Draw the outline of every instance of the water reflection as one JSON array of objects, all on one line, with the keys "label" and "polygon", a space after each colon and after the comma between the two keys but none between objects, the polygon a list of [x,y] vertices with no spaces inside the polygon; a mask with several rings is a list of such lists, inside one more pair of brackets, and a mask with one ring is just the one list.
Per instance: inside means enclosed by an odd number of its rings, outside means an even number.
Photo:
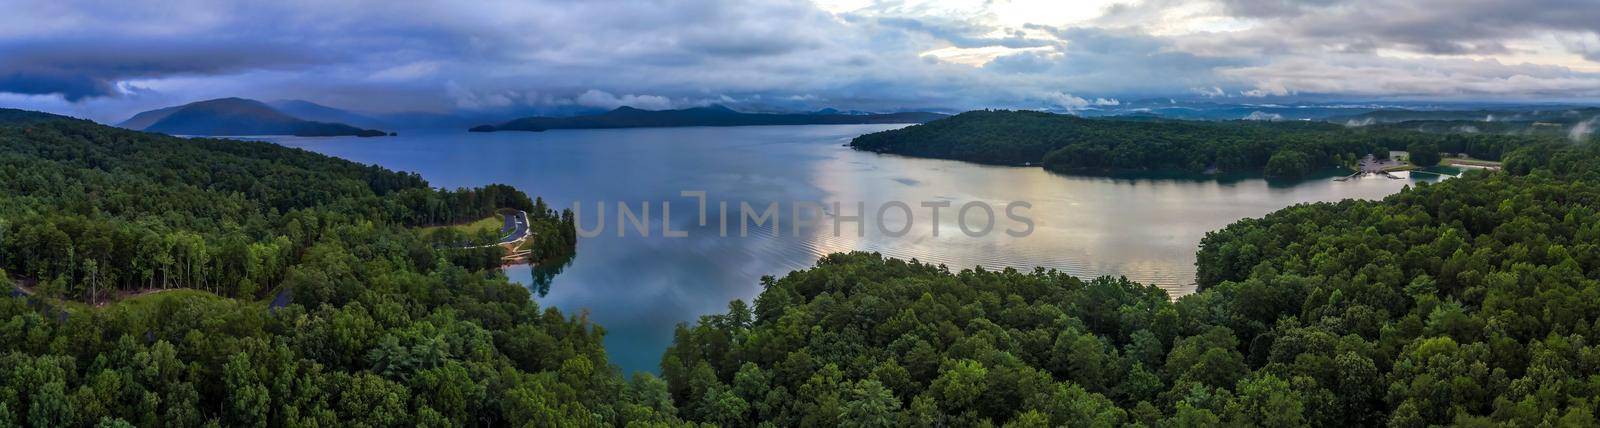
[{"label": "water reflection", "polygon": [[[575,257],[569,255],[528,265],[519,265],[509,266],[507,274],[509,279],[527,285],[532,292],[538,297],[545,297],[549,292],[551,284],[557,275],[563,272],[571,264]],[[526,279],[512,276],[512,272],[519,274],[523,272],[527,273]]]}]

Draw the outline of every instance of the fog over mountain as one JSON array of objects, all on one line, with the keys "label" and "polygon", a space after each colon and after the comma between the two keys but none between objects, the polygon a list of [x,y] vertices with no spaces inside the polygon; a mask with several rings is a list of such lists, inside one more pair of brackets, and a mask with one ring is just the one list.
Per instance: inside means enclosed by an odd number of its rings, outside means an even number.
[{"label": "fog over mountain", "polygon": [[268,3],[244,1],[166,3],[135,1],[114,7],[88,0],[21,0],[0,21],[0,105],[42,110],[114,123],[139,111],[207,99],[236,96],[265,100],[303,100],[378,116],[385,114],[433,115],[460,124],[540,115],[559,116],[601,112],[624,106],[657,111],[722,104],[743,111],[800,112],[829,108],[875,112],[1017,108],[1088,112],[1151,98],[1232,104],[1443,102],[1592,103],[1600,98],[1600,7],[1569,0],[1464,3],[1447,0],[1203,0],[958,2],[910,0],[741,1],[721,0],[529,2],[352,1]]}]

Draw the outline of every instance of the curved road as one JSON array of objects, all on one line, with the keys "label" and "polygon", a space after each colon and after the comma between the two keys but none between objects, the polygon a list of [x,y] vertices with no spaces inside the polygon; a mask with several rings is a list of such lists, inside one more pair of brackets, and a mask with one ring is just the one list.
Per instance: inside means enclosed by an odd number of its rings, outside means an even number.
[{"label": "curved road", "polygon": [[503,237],[499,241],[497,245],[509,244],[518,240],[523,239],[529,232],[528,221],[528,214],[524,211],[518,211],[517,215],[504,217],[505,223],[502,228]]}]

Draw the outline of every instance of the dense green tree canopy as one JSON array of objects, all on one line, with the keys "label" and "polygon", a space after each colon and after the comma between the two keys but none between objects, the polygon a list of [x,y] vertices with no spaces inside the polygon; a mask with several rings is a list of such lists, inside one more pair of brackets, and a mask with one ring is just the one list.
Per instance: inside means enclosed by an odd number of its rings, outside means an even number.
[{"label": "dense green tree canopy", "polygon": [[[42,114],[0,109],[0,266],[7,296],[14,278],[37,293],[29,298],[0,298],[0,426],[470,426],[598,426],[677,421],[661,380],[645,375],[626,382],[606,360],[600,327],[532,303],[528,290],[498,274],[500,249],[462,250],[427,242],[411,227],[480,218],[499,208],[527,209],[543,230],[564,234],[570,226],[541,204],[509,186],[448,190],[433,189],[419,177],[264,143],[177,138],[124,130]],[[127,294],[118,302],[94,309],[82,301],[113,301],[118,291]]]},{"label": "dense green tree canopy", "polygon": [[1202,291],[1171,302],[1160,289],[1108,277],[1087,281],[1050,271],[960,271],[862,253],[827,255],[812,269],[766,281],[753,310],[736,301],[729,311],[679,328],[674,346],[662,358],[662,371],[683,417],[738,427],[773,422],[781,426],[837,425],[859,421],[917,426],[1410,426],[1488,424],[1593,426],[1600,391],[1600,203],[1600,149],[1564,145],[1529,147],[1511,157],[1512,173],[1476,172],[1437,184],[1423,184],[1383,200],[1306,204],[1235,224],[1204,238],[1198,260]]},{"label": "dense green tree canopy", "polygon": [[1264,172],[1268,177],[1299,178],[1310,172],[1315,170],[1311,157],[1303,152],[1293,149],[1282,149],[1272,155],[1265,167]]},{"label": "dense green tree canopy", "polygon": [[1431,142],[1417,142],[1409,144],[1406,148],[1410,162],[1416,166],[1427,167],[1438,165],[1441,160],[1440,150],[1438,144]]},{"label": "dense green tree canopy", "polygon": [[[266,143],[214,140],[188,140],[114,129],[72,119],[5,125],[0,138],[0,238],[0,269],[38,283],[52,296],[97,301],[124,291],[186,287],[212,291],[227,296],[258,297],[280,284],[293,284],[306,273],[295,267],[331,244],[368,240],[406,252],[415,270],[433,266],[431,243],[410,237],[404,227],[465,221],[486,217],[499,208],[528,210],[535,225],[549,237],[563,237],[546,252],[571,251],[570,222],[511,186],[493,185],[475,189],[435,190],[419,177]],[[438,252],[472,269],[499,265],[498,247],[475,250]]]}]

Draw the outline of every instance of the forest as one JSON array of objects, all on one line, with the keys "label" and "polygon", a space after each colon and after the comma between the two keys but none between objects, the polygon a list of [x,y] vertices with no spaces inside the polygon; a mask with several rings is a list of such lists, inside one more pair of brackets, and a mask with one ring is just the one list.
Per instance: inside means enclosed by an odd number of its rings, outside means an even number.
[{"label": "forest", "polygon": [[1384,127],[1361,128],[1320,122],[1220,121],[1191,121],[1150,118],[1089,118],[1033,111],[979,110],[904,128],[863,135],[850,142],[853,148],[875,152],[1006,165],[1040,165],[1052,171],[1080,174],[1111,174],[1128,172],[1171,171],[1191,173],[1240,172],[1279,178],[1299,178],[1320,170],[1352,165],[1363,155],[1390,150],[1404,150],[1418,143],[1432,143],[1445,153],[1465,153],[1477,159],[1498,160],[1513,148],[1561,139],[1554,136],[1428,133]]},{"label": "forest", "polygon": [[1108,277],[1085,280],[1046,270],[962,270],[860,253],[826,255],[813,269],[762,280],[765,289],[752,305],[734,301],[727,312],[679,326],[674,344],[662,358],[662,375],[683,418],[731,426],[1064,426],[1594,426],[1600,398],[1600,256],[1600,152],[1594,145],[1533,145],[1507,155],[1508,173],[1475,172],[1436,184],[1422,184],[1380,201],[1301,204],[1211,233],[1202,242],[1197,263],[1202,291],[1172,301],[1161,289]]},{"label": "forest", "polygon": [[[1595,426],[1600,389],[1600,282],[1600,149],[1594,145],[1530,143],[1504,153],[1504,172],[1475,171],[1435,184],[1423,183],[1382,200],[1301,204],[1209,233],[1197,252],[1199,292],[1173,300],[1160,288],[1111,277],[1082,279],[1051,270],[963,270],[857,252],[826,255],[812,268],[762,280],[760,297],[677,327],[673,345],[661,356],[660,377],[641,372],[625,378],[606,358],[603,327],[540,305],[496,269],[499,249],[478,255],[422,237],[418,227],[478,220],[501,208],[526,209],[543,228],[565,232],[568,217],[507,186],[443,190],[418,177],[265,143],[166,137],[34,113],[0,109],[0,286],[34,291],[0,300],[0,426],[1040,426]],[[551,232],[552,247],[571,252],[564,234]]]},{"label": "forest", "polygon": [[[528,210],[549,231],[566,227],[526,195],[506,185],[441,191],[418,177],[266,143],[167,137],[32,112],[0,110],[0,284],[11,298],[0,299],[0,426],[553,426],[556,418],[592,426],[674,420],[664,382],[648,375],[624,380],[606,360],[600,326],[535,304],[525,287],[510,282],[499,272],[498,247],[479,258],[421,239],[413,227],[481,218],[502,207]],[[32,296],[10,291],[15,285],[34,290]]]},{"label": "forest", "polygon": [[[411,253],[413,265],[423,268],[434,263],[429,242],[392,236],[405,227],[477,220],[504,208],[530,211],[530,221],[557,241],[544,250],[554,256],[576,244],[570,221],[508,185],[491,185],[475,189],[435,190],[417,175],[390,171],[267,143],[218,140],[188,140],[121,131],[84,122],[64,120],[35,125],[8,126],[0,138],[6,149],[0,155],[0,269],[37,286],[47,295],[96,302],[117,292],[179,287],[200,289],[231,297],[259,297],[271,285],[296,283],[295,266],[326,241],[371,241]],[[467,268],[479,269],[499,263],[491,247],[472,257],[465,251],[441,251],[454,259],[476,261]]]}]

